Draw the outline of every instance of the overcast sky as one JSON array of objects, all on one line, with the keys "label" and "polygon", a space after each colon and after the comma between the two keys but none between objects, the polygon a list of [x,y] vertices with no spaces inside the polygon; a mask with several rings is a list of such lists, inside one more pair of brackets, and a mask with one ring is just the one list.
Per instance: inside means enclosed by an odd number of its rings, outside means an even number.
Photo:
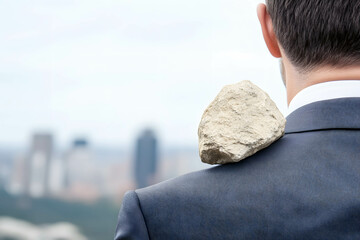
[{"label": "overcast sky", "polygon": [[87,136],[96,145],[130,146],[141,129],[147,126],[155,127],[164,146],[187,145],[197,146],[197,129],[202,113],[224,85],[234,83],[245,79],[250,80],[269,93],[282,112],[286,111],[285,89],[280,78],[278,61],[270,56],[263,41],[256,15],[258,1],[250,0],[99,0],[95,1],[87,0],[24,0],[8,1],[0,0],[0,145],[28,145],[30,134],[36,131],[50,131],[54,133],[59,144],[66,145],[76,136]]}]

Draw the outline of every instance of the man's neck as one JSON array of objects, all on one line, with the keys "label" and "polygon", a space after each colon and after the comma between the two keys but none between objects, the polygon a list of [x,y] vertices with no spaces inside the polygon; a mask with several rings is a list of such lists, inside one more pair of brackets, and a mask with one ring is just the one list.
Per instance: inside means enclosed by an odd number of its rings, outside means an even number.
[{"label": "man's neck", "polygon": [[360,66],[348,67],[339,68],[333,67],[323,67],[312,71],[305,74],[299,73],[293,66],[289,66],[286,70],[286,76],[287,96],[288,104],[290,104],[291,100],[302,90],[310,86],[321,83],[342,80],[360,80]]}]

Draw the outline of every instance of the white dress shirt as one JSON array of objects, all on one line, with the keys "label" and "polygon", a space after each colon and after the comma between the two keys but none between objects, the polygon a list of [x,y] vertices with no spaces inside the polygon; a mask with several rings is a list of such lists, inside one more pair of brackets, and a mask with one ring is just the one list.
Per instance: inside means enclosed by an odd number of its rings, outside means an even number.
[{"label": "white dress shirt", "polygon": [[314,102],[333,99],[339,98],[356,97],[360,97],[360,80],[341,80],[337,81],[333,81],[322,83],[316,84],[308,87],[300,91],[292,100],[289,105],[288,110],[288,115],[297,109],[303,106]]}]

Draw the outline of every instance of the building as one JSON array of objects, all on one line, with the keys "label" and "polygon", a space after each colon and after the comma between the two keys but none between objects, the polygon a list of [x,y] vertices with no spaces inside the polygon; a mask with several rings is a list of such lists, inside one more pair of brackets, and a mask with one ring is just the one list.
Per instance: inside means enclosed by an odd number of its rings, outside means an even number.
[{"label": "building", "polygon": [[157,144],[158,146],[157,140],[153,131],[149,129],[143,131],[136,141],[135,160],[135,180],[138,188],[142,188],[153,184],[155,180],[154,180],[157,169],[158,155],[157,148]]},{"label": "building", "polygon": [[91,160],[91,153],[89,149],[89,145],[88,140],[87,140],[83,138],[76,138],[72,143],[71,149],[68,151],[65,157],[65,161],[66,165],[65,169],[65,187],[68,188],[72,185],[78,181],[82,181],[83,179],[82,175],[79,171],[83,170],[83,167],[88,165]]},{"label": "building", "polygon": [[41,197],[49,194],[50,189],[49,182],[51,162],[53,151],[53,135],[46,133],[38,133],[33,135],[29,154],[26,160],[26,169],[28,170],[23,173],[25,174],[24,178],[25,194],[35,197]]},{"label": "building", "polygon": [[93,201],[97,199],[101,196],[104,183],[103,182],[103,169],[101,165],[97,164],[93,150],[90,146],[88,140],[84,138],[78,138],[73,141],[71,149],[68,152],[65,157],[65,182],[66,196],[69,200],[73,200],[89,202]]}]

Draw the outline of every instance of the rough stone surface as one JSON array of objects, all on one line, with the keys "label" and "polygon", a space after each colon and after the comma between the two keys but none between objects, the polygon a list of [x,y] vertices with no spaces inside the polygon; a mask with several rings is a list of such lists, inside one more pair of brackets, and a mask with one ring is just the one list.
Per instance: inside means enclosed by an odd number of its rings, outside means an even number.
[{"label": "rough stone surface", "polygon": [[198,129],[200,158],[203,162],[211,164],[223,164],[227,163],[238,162],[252,155],[258,151],[268,146],[283,136],[284,134],[286,120],[266,92],[265,92],[249,81],[243,81],[236,84],[225,86],[205,111],[203,115]]}]

